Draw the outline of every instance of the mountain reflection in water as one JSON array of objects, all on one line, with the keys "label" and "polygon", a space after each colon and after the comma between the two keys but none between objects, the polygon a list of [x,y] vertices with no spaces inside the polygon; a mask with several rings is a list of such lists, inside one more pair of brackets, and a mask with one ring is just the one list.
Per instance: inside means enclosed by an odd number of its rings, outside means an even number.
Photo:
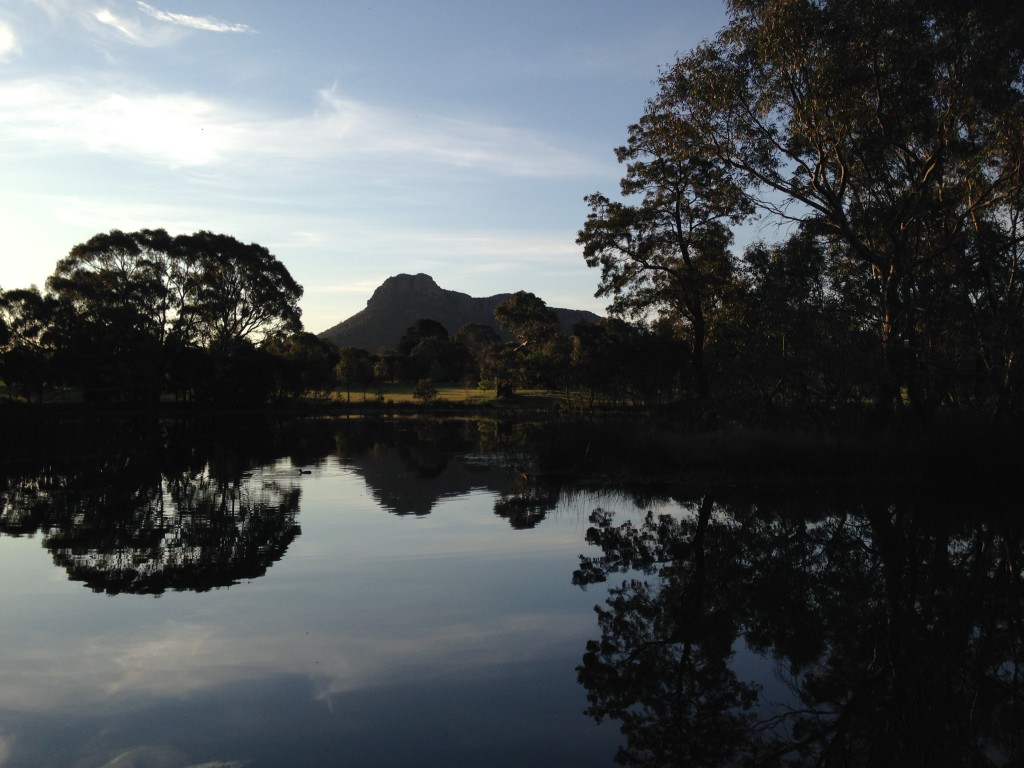
[{"label": "mountain reflection in water", "polygon": [[[682,766],[1018,765],[1024,760],[1022,535],[1016,510],[983,500],[868,494],[855,491],[771,494],[724,488],[634,493],[618,487],[597,492],[538,480],[530,459],[542,427],[484,421],[276,419],[68,420],[26,429],[0,453],[0,535],[38,538],[52,562],[97,593],[176,594],[163,600],[56,601],[70,617],[36,617],[31,585],[23,602],[10,583],[1,594],[22,621],[8,623],[0,659],[0,765],[104,764],[155,753],[168,765],[515,764]],[[55,723],[70,719],[61,744],[49,737]]]}]

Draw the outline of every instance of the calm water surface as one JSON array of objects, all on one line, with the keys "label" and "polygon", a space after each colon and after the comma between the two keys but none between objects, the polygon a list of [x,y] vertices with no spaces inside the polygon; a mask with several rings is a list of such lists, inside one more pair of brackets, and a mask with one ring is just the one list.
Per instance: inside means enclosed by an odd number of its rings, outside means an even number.
[{"label": "calm water surface", "polygon": [[128,423],[66,421],[20,435],[25,447],[3,460],[0,520],[0,766],[610,766],[617,758],[627,765],[886,765],[1010,765],[1023,757],[1024,709],[1020,525],[966,510],[950,518],[932,503],[844,493],[773,499],[714,488],[664,498],[539,486],[525,479],[532,445],[525,427],[473,422],[224,421]]}]

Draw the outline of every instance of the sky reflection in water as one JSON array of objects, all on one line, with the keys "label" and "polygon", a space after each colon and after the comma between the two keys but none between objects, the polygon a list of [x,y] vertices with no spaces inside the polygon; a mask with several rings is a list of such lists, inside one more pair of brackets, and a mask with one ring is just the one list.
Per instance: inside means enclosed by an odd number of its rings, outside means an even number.
[{"label": "sky reflection in water", "polygon": [[677,489],[676,501],[566,490],[528,482],[507,460],[524,454],[522,424],[313,421],[241,425],[160,423],[109,432],[65,423],[56,444],[41,441],[39,465],[0,455],[0,674],[0,766],[414,766],[611,765],[616,755],[627,765],[1015,765],[1024,757],[1024,628],[1024,534],[1013,506],[967,488],[963,498],[811,486],[798,493],[732,487]]},{"label": "sky reflection in water", "polygon": [[[0,764],[73,766],[298,765],[417,765],[610,764],[618,738],[614,726],[599,728],[583,714],[585,699],[573,672],[586,638],[593,633],[593,595],[572,587],[571,573],[584,549],[586,521],[577,508],[554,511],[536,529],[516,530],[494,513],[493,469],[467,495],[442,494],[426,515],[416,499],[417,515],[386,514],[365,472],[332,456],[301,477],[288,459],[257,470],[247,482],[285,481],[300,490],[299,534],[263,576],[207,592],[167,591],[160,596],[95,593],[72,581],[40,545],[40,537],[0,537],[0,604],[5,618],[0,634]],[[372,465],[379,471],[398,467],[385,456]],[[453,456],[450,471],[465,474],[465,467]]]}]

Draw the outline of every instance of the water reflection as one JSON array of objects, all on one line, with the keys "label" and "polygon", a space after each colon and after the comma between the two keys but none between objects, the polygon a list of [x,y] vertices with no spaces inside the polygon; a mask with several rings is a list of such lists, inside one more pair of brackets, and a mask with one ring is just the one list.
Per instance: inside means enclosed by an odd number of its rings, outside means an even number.
[{"label": "water reflection", "polygon": [[299,472],[286,460],[279,470],[254,472],[246,468],[293,454],[292,441],[280,425],[261,423],[221,430],[225,423],[174,421],[89,422],[71,419],[28,434],[27,451],[16,461],[6,461],[0,489],[0,532],[15,536],[38,535],[58,566],[96,592],[158,595],[168,590],[203,591],[262,576],[284,553],[301,530],[296,520],[301,492],[294,476]]},{"label": "water reflection", "polygon": [[[0,541],[5,622],[0,635],[0,765],[253,765],[270,766],[547,765],[590,767],[609,764],[619,739],[615,728],[598,727],[583,714],[586,699],[573,671],[577,651],[590,629],[589,597],[565,579],[583,545],[583,517],[549,513],[532,531],[520,532],[494,513],[494,499],[526,490],[518,430],[490,424],[369,423],[310,419],[294,428],[287,422],[113,425],[68,423],[26,434],[26,452],[0,456]],[[67,583],[64,572],[110,592],[166,590],[162,600],[99,597]],[[243,588],[189,592],[242,579]],[[61,555],[59,572],[48,562]]]},{"label": "water reflection", "polygon": [[480,489],[492,490],[502,494],[515,493],[518,487],[515,475],[509,471],[508,462],[502,460],[509,446],[517,440],[516,428],[466,420],[433,421],[429,420],[383,421],[366,420],[339,423],[335,434],[336,454],[340,462],[363,477],[374,499],[386,510],[398,515],[428,515],[442,499],[462,496]]},{"label": "water reflection", "polygon": [[[578,672],[593,718],[618,720],[627,741],[616,758],[620,764],[640,766],[711,765],[1010,765],[1024,759],[1024,666],[1024,600],[1020,572],[1022,541],[1019,523],[1013,515],[971,515],[962,507],[947,515],[939,506],[901,501],[818,502],[816,514],[710,494],[686,503],[686,515],[648,515],[643,521],[616,524],[611,513],[595,511],[588,537],[602,554],[582,559],[573,581],[584,586],[616,578],[605,605],[598,608],[600,638],[589,642]],[[758,680],[744,673],[751,651],[762,656]]]},{"label": "water reflection", "polygon": [[[108,759],[164,747],[186,755],[175,766],[258,753],[267,765],[408,764],[495,764],[494,753],[518,764],[603,765],[616,753],[624,765],[1018,765],[1023,757],[1021,525],[979,502],[890,497],[757,495],[722,489],[663,498],[585,492],[538,482],[530,462],[531,427],[490,422],[201,420],[109,422],[71,419],[28,430],[0,448],[0,534],[37,538],[62,570],[100,593],[198,592],[250,580],[245,589],[151,600],[98,600],[83,590],[53,589],[39,570],[8,569],[0,689],[0,754],[58,754],[50,764],[104,764],[83,759],[100,732]],[[585,595],[567,579],[584,544],[584,517],[597,504],[574,582],[593,591]],[[71,720],[77,730],[55,746],[53,724]],[[396,711],[407,725],[403,744],[394,731]],[[599,601],[596,630],[589,607]]]},{"label": "water reflection", "polygon": [[158,595],[168,591],[204,591],[260,577],[281,558],[301,531],[298,521],[303,477],[332,459],[363,478],[369,491],[382,509],[398,515],[426,516],[442,501],[482,490],[499,494],[495,514],[508,518],[513,528],[533,527],[557,504],[558,490],[538,493],[523,476],[525,426],[471,421],[276,420],[267,418],[204,419],[59,419],[16,426],[25,439],[0,457],[0,534],[39,537],[57,565],[96,592]]}]

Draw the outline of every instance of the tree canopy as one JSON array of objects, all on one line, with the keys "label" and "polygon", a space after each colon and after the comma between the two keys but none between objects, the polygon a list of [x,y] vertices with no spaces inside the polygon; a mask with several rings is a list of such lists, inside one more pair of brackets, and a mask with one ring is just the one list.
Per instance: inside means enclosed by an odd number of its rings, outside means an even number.
[{"label": "tree canopy", "polygon": [[[206,232],[173,237],[159,229],[127,233],[116,230],[95,236],[71,249],[47,281],[45,296],[35,289],[4,292],[0,310],[7,333],[3,351],[4,380],[27,387],[41,387],[44,379],[77,387],[90,399],[152,401],[168,390],[196,398],[219,399],[245,392],[256,401],[288,386],[270,381],[276,374],[256,359],[272,353],[266,342],[294,336],[302,331],[298,301],[303,292],[284,266],[265,247]],[[276,345],[285,359],[288,344]]]},{"label": "tree canopy", "polygon": [[751,216],[819,240],[844,307],[865,295],[871,300],[871,316],[847,319],[852,332],[868,326],[879,340],[874,399],[885,408],[915,405],[927,410],[942,404],[970,400],[1003,403],[1017,394],[1016,371],[1021,342],[1021,205],[1024,200],[1024,45],[1016,31],[1024,27],[1024,11],[1018,3],[951,3],[944,0],[844,2],[837,0],[730,0],[728,26],[662,71],[657,91],[617,157],[628,166],[621,185],[624,197],[641,196],[639,204],[617,203],[598,193],[587,198],[592,212],[579,238],[589,265],[603,269],[599,295],[613,296],[613,312],[677,314],[699,376],[701,347],[713,341],[722,284],[729,279],[728,228]]}]

